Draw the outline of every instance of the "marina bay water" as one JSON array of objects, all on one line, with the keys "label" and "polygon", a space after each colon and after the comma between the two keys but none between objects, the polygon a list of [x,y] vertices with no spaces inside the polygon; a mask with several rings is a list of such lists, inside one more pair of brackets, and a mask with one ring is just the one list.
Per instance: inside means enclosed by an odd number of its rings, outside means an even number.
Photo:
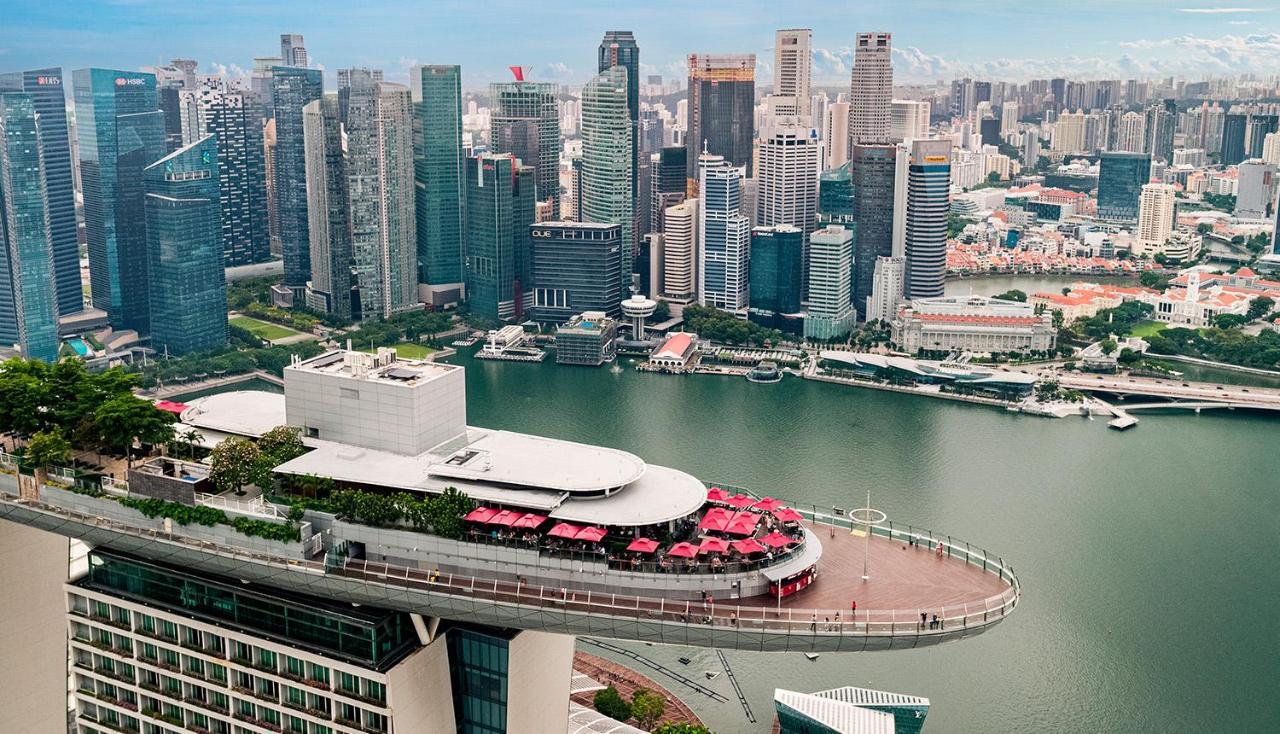
[{"label": "marina bay water", "polygon": [[[1104,420],[1038,418],[982,407],[801,380],[792,376],[775,385],[756,385],[739,378],[638,373],[627,363],[595,369],[541,364],[482,362],[463,355],[452,359],[467,366],[469,422],[628,449],[648,460],[818,507],[857,507],[872,490],[872,504],[894,520],[932,528],[991,550],[1010,561],[1023,583],[1025,599],[1011,618],[982,636],[931,649],[859,654],[825,654],[813,662],[798,653],[725,653],[759,723],[749,723],[725,675],[703,681],[702,672],[721,669],[714,651],[631,644],[628,648],[714,688],[729,699],[720,704],[646,669],[694,708],[717,732],[767,732],[775,685],[805,691],[852,684],[927,696],[933,701],[929,732],[1077,732],[1280,731],[1280,704],[1274,695],[1275,665],[1280,653],[1274,618],[1280,599],[1280,567],[1274,550],[1280,522],[1280,419],[1229,412],[1143,414],[1141,426],[1123,433],[1107,430]],[[821,572],[860,575],[861,569],[824,568]]]}]

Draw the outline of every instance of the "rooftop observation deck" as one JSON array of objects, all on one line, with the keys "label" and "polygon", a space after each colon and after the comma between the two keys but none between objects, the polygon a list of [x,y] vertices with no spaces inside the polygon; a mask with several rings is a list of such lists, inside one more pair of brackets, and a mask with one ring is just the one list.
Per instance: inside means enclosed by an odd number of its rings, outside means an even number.
[{"label": "rooftop observation deck", "polygon": [[[821,543],[824,551],[812,584],[782,600],[766,595],[734,599],[714,598],[708,603],[659,597],[584,591],[488,576],[438,572],[432,569],[323,556],[296,557],[197,538],[179,528],[87,514],[71,493],[42,491],[40,501],[18,499],[12,475],[0,475],[0,517],[146,558],[345,602],[402,610],[432,618],[461,619],[503,627],[687,645],[766,651],[846,651],[914,648],[979,634],[1005,618],[1018,604],[1021,588],[1011,569],[994,554],[932,531],[889,523],[871,526],[871,538],[855,534],[849,519],[802,511],[810,538]],[[868,550],[869,581],[861,579],[864,548]]]}]

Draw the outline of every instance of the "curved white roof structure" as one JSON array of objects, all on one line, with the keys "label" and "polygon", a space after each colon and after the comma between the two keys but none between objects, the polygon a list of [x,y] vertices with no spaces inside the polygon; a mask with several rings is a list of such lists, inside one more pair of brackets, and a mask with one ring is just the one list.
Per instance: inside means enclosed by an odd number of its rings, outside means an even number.
[{"label": "curved white roof structure", "polygon": [[246,437],[259,437],[271,429],[285,424],[285,396],[281,393],[253,390],[242,390],[222,393],[194,399],[188,402],[188,407],[180,416],[181,422],[200,429]]}]

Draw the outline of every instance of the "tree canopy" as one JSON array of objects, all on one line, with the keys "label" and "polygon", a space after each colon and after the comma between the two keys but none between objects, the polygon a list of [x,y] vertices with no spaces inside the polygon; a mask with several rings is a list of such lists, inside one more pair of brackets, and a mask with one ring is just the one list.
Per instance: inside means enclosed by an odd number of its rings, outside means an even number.
[{"label": "tree canopy", "polygon": [[633,705],[625,700],[612,684],[604,689],[597,691],[593,698],[593,706],[600,713],[619,722],[624,722],[631,718]]}]

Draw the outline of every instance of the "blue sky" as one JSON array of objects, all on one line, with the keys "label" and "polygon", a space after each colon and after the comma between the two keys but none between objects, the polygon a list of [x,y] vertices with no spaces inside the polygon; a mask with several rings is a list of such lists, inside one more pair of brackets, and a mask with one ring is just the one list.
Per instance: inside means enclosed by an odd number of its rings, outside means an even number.
[{"label": "blue sky", "polygon": [[1022,79],[1060,74],[1086,78],[1117,78],[1177,74],[1192,77],[1250,72],[1269,75],[1280,72],[1280,0],[1217,0],[1040,2],[1036,0],[966,3],[955,0],[784,0],[599,2],[595,0],[471,0],[223,0],[0,0],[0,71],[58,64],[69,69],[92,65],[132,69],[181,56],[199,59],[204,69],[249,69],[255,56],[276,54],[279,32],[303,33],[313,61],[329,70],[355,65],[379,66],[398,79],[412,63],[460,63],[468,87],[505,77],[508,65],[530,66],[536,79],[578,83],[593,73],[595,47],[605,29],[633,29],[641,48],[642,72],[683,77],[682,62],[687,52],[755,52],[768,75],[774,28],[813,28],[816,80],[834,83],[847,76],[850,43],[858,30],[889,30],[894,36],[896,78],[900,81],[926,81],[968,74],[984,78]]}]

